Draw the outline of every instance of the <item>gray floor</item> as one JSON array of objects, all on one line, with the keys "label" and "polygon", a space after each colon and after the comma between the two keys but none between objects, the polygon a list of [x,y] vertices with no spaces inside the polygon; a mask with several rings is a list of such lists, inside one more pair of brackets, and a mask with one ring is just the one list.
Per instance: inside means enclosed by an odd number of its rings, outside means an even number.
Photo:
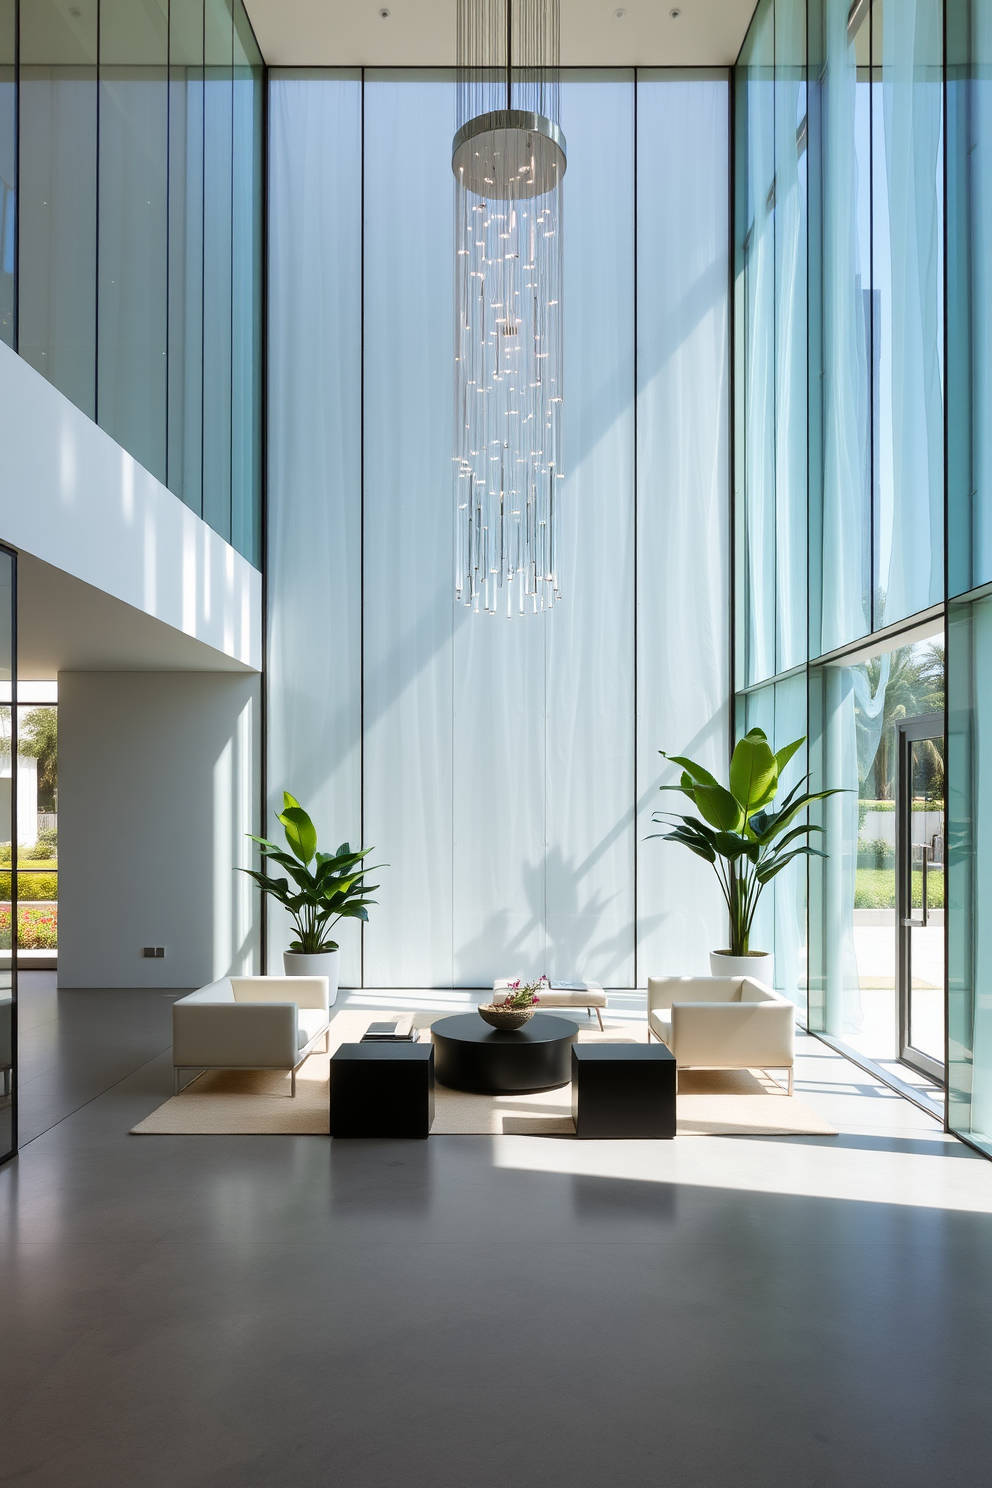
[{"label": "gray floor", "polygon": [[802,1039],[798,1093],[842,1130],[838,1138],[682,1138],[673,1143],[584,1143],[526,1138],[436,1137],[425,1143],[331,1143],[322,1137],[130,1137],[127,1129],[170,1093],[168,994],[54,991],[51,976],[25,978],[22,1006],[22,1155],[0,1173],[0,1482],[68,1488],[210,1485],[214,1488],[428,1488],[702,1485],[707,1488],[986,1483],[992,1452],[989,1382],[992,1354],[992,1166],[817,1041]]}]

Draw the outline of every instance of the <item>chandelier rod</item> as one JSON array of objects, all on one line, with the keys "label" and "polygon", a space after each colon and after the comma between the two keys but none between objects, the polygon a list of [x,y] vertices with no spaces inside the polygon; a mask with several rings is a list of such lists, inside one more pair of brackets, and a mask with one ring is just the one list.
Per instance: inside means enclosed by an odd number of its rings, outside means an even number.
[{"label": "chandelier rod", "polygon": [[506,47],[507,51],[506,68],[506,107],[509,112],[512,106],[512,0],[506,0]]}]

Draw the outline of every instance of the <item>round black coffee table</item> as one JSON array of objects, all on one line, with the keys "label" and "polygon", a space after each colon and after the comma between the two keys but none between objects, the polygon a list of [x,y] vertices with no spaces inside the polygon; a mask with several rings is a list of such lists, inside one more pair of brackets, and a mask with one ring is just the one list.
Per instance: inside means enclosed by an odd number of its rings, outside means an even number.
[{"label": "round black coffee table", "polygon": [[431,1029],[435,1052],[435,1072],[438,1083],[453,1089],[476,1093],[508,1094],[552,1089],[567,1084],[571,1078],[571,1047],[578,1037],[578,1025],[562,1018],[538,1013],[519,1030],[511,1032],[491,1028],[476,1012],[444,1018],[433,1024]]}]

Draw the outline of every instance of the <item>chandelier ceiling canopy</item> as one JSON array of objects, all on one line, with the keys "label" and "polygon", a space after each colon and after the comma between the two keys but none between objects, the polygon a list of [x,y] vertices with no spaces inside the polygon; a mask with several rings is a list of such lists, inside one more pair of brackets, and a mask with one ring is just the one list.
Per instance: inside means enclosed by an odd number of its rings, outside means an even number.
[{"label": "chandelier ceiling canopy", "polygon": [[475,608],[510,614],[549,608],[559,596],[558,563],[562,423],[562,182],[566,167],[566,142],[559,125],[559,0],[458,0],[458,127],[452,144],[452,167],[456,181],[455,463],[456,475],[456,597]]}]

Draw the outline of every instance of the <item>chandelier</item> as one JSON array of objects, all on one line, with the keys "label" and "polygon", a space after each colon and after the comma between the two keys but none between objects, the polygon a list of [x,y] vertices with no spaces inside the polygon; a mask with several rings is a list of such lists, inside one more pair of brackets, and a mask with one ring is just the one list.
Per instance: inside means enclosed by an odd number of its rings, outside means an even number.
[{"label": "chandelier", "polygon": [[559,0],[458,0],[457,130],[452,145],[452,167],[456,180],[455,373],[456,598],[476,609],[511,614],[548,609],[558,597],[558,534],[562,430],[562,179],[566,170],[565,139],[559,127]]}]

